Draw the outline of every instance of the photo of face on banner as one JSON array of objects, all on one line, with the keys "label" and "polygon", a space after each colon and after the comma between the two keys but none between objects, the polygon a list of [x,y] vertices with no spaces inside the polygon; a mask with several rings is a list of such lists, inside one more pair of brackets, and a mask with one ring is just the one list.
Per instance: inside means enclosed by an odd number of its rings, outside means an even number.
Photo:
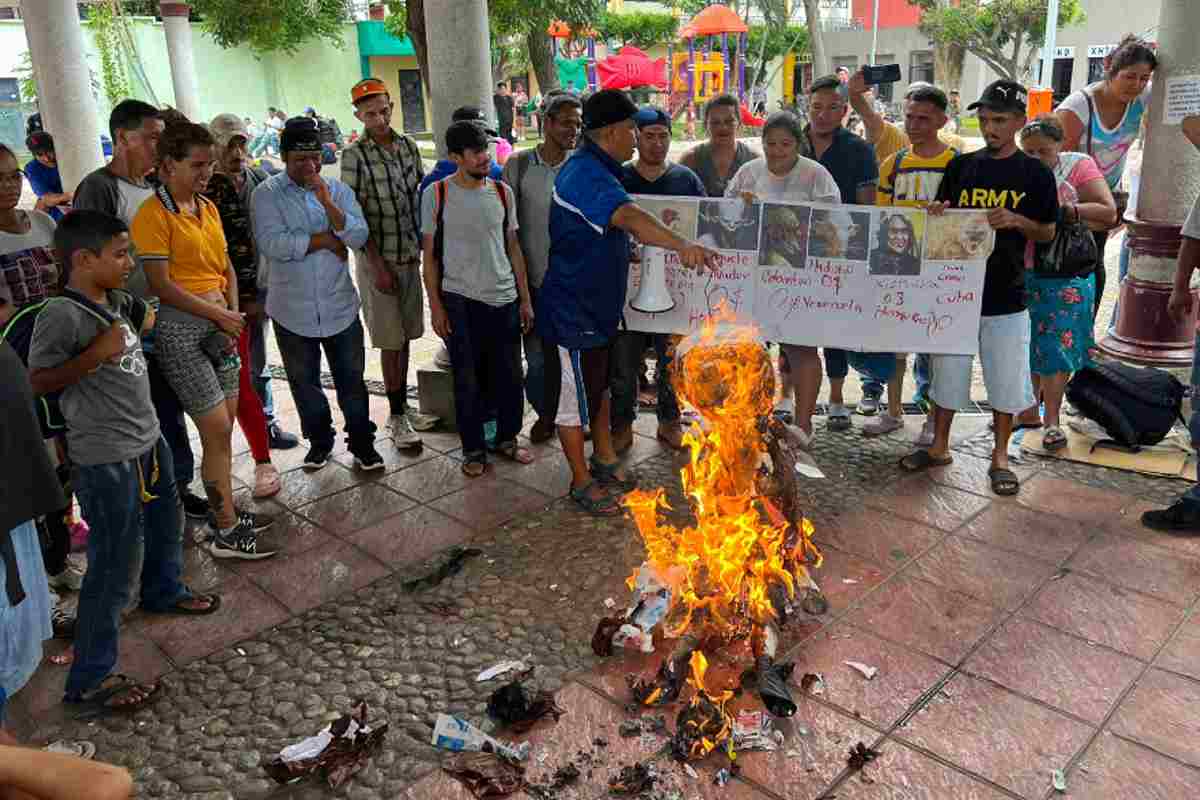
[{"label": "photo of face on banner", "polygon": [[926,215],[921,212],[896,208],[880,212],[869,262],[869,274],[880,276],[915,276],[920,274],[923,237]]},{"label": "photo of face on banner", "polygon": [[867,260],[870,223],[871,212],[848,211],[840,209],[814,209],[809,234],[809,255],[816,258],[829,258],[855,260]]},{"label": "photo of face on banner", "polygon": [[635,200],[643,209],[652,214],[675,233],[685,239],[694,240],[697,236],[698,204],[677,198],[672,198],[637,196]]},{"label": "photo of face on banner", "polygon": [[926,230],[926,258],[933,260],[974,260],[988,258],[993,248],[994,234],[986,219],[986,211],[966,213],[948,213],[941,216],[928,215]]},{"label": "photo of face on banner", "polygon": [[739,198],[731,198],[719,200],[707,200],[699,202],[698,240],[700,244],[719,250],[730,250],[753,251],[757,249],[759,236],[759,220],[760,204],[750,204]]},{"label": "photo of face on banner", "polygon": [[759,248],[760,266],[789,266],[795,269],[805,268],[810,223],[812,208],[805,206],[766,203],[763,207],[762,216],[761,237]]}]

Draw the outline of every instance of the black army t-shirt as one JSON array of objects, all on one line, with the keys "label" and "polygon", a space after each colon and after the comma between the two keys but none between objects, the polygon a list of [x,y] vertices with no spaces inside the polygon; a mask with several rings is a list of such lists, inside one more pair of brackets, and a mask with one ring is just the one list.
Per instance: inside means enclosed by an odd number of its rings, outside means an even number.
[{"label": "black army t-shirt", "polygon": [[[1051,170],[1036,159],[1028,156],[1019,150],[1009,157],[997,159],[982,150],[955,158],[949,164],[938,192],[938,199],[957,209],[980,209],[1005,208],[1041,224],[1055,222],[1058,211],[1056,181]],[[1020,312],[1026,308],[1025,287],[1025,264],[1026,238],[1019,230],[996,231],[995,247],[987,262],[981,312],[983,316],[996,316]]]}]

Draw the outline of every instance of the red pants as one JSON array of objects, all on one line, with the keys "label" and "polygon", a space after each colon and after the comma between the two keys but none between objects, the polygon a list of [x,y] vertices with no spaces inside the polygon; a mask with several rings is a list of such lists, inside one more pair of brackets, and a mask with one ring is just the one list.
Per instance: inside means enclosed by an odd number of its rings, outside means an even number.
[{"label": "red pants", "polygon": [[270,461],[270,452],[267,422],[262,403],[255,390],[249,374],[249,339],[250,331],[248,326],[243,329],[238,341],[238,350],[241,363],[239,375],[239,394],[236,418],[250,447],[253,456],[256,462],[263,463]]}]

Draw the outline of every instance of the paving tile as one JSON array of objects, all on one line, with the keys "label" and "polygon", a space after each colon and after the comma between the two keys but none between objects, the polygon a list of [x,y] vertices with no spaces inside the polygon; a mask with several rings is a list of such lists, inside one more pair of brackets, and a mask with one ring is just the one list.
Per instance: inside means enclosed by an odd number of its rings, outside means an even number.
[{"label": "paving tile", "polygon": [[[964,453],[954,452],[953,456],[954,460],[952,464],[940,467],[932,467],[924,472],[934,483],[968,491],[1005,503],[1012,501],[993,494],[988,474],[991,464],[989,459],[972,456]],[[1023,484],[1041,468],[1040,462],[1028,465],[1011,464],[1011,468]]]},{"label": "paving tile", "polygon": [[982,776],[1026,798],[1040,798],[1050,787],[1051,770],[1065,768],[1067,763],[1086,743],[1093,729],[987,682],[957,674],[944,688],[949,697],[937,696],[904,727],[897,730],[895,736],[924,748],[969,771]]},{"label": "paving tile", "polygon": [[889,740],[879,747],[880,755],[861,773],[870,780],[865,782],[860,776],[850,776],[836,788],[836,797],[840,800],[1004,800],[1010,796],[990,785],[947,766],[897,741]]},{"label": "paving tile", "polygon": [[1018,503],[1027,507],[1051,512],[1082,522],[1098,525],[1109,525],[1122,518],[1120,514],[1121,510],[1135,501],[1133,497],[1109,490],[1096,488],[1070,480],[1054,477],[1044,471],[1023,486],[1017,498]]},{"label": "paving tile", "polygon": [[824,559],[821,567],[811,571],[829,604],[829,610],[823,619],[827,621],[844,613],[868,592],[883,581],[891,572],[872,561],[828,546],[821,548]]},{"label": "paving tile", "polygon": [[495,463],[493,467],[497,475],[536,490],[549,497],[556,498],[566,496],[571,485],[571,474],[568,461],[561,451],[553,450],[544,453],[532,463],[525,465],[502,461]]},{"label": "paving tile", "polygon": [[1150,660],[1183,615],[1183,610],[1166,602],[1082,575],[1071,573],[1058,580],[1049,582],[1033,600],[1018,613],[1022,616],[1038,620],[1054,627],[1100,643],[1143,660]]},{"label": "paving tile", "polygon": [[1165,757],[1153,751],[1104,732],[1095,740],[1074,768],[1067,772],[1067,790],[1064,796],[1078,800],[1177,800],[1195,795],[1200,782],[1200,770]]},{"label": "paving tile", "polygon": [[[896,722],[912,704],[939,679],[949,671],[947,666],[916,652],[885,641],[865,631],[839,623],[820,632],[806,641],[788,657],[795,660],[793,693],[798,697],[801,693],[798,684],[804,673],[815,673],[824,675],[826,688],[822,699],[884,729]],[[878,668],[878,675],[869,680],[847,665],[846,661],[858,662]]]},{"label": "paving tile", "polygon": [[479,531],[486,530],[498,526],[522,513],[549,503],[551,498],[541,493],[499,477],[474,481],[466,488],[433,501],[430,505]]},{"label": "paving tile", "polygon": [[880,587],[865,600],[862,606],[851,613],[845,620],[893,641],[897,641],[952,664],[957,663],[987,632],[1004,615],[1002,610],[924,580],[903,576]]},{"label": "paving tile", "polygon": [[440,453],[447,453],[461,448],[461,439],[458,433],[441,430],[421,432],[423,444],[426,448],[430,448]]},{"label": "paving tile", "polygon": [[1200,706],[1200,682],[1157,669],[1151,669],[1141,679],[1113,716],[1110,727],[1113,732],[1139,741],[1159,751],[1200,768],[1200,717],[1196,714]]},{"label": "paving tile", "polygon": [[921,476],[918,480],[907,480],[886,492],[867,496],[865,504],[896,516],[919,522],[944,531],[951,531],[989,505],[990,500],[968,492],[936,484]]},{"label": "paving tile", "polygon": [[[405,789],[403,794],[399,795],[399,800],[476,800],[470,791],[460,782],[439,768]],[[523,790],[507,796],[513,800],[531,800],[532,796]]]},{"label": "paving tile", "polygon": [[343,535],[368,526],[413,507],[415,502],[379,484],[365,484],[329,496],[297,508],[298,512],[335,535]]},{"label": "paving tile", "polygon": [[363,480],[363,476],[333,461],[323,469],[314,471],[296,470],[284,473],[281,477],[281,491],[271,499],[287,507],[297,507],[354,486]]},{"label": "paving tile", "polygon": [[1053,565],[989,546],[961,536],[951,536],[920,557],[906,574],[925,579],[996,606],[1011,610],[1020,604],[1034,592],[1040,583],[1056,571]]},{"label": "paving tile", "polygon": [[[274,524],[266,531],[260,534],[260,540],[272,547],[278,548],[281,554],[295,555],[329,542],[332,537],[321,527],[297,513],[286,511],[275,516]],[[229,561],[224,564],[235,570],[254,562]]]},{"label": "paving tile", "polygon": [[257,562],[247,562],[239,565],[239,572],[296,614],[360,588],[387,574],[389,570],[385,565],[354,546],[338,540],[331,540],[321,545],[297,554],[282,554],[273,558]]},{"label": "paving tile", "polygon": [[1026,508],[1018,504],[994,503],[981,514],[971,520],[956,533],[1001,548],[1057,564],[1062,563],[1095,533],[1095,527],[1068,518]]},{"label": "paving tile", "polygon": [[387,476],[382,483],[422,503],[429,502],[450,493],[466,487],[473,481],[494,479],[495,475],[486,475],[480,478],[470,479],[461,472],[461,462],[445,455],[440,455],[430,459],[402,469]]},{"label": "paving tile", "polygon": [[1103,535],[1085,545],[1071,560],[1068,566],[1076,570],[1105,578],[1122,586],[1146,593],[1179,605],[1190,605],[1200,591],[1200,559],[1153,545],[1135,538],[1110,535]]},{"label": "paving tile", "polygon": [[185,540],[183,551],[183,572],[180,580],[195,593],[209,592],[218,589],[221,585],[235,576],[230,564],[213,558],[205,547],[199,546]]},{"label": "paving tile", "polygon": [[1188,675],[1193,678],[1200,680],[1200,614],[1194,614],[1191,619],[1182,626],[1171,641],[1160,655],[1156,662],[1159,667]]},{"label": "paving tile", "polygon": [[862,509],[815,524],[814,537],[817,541],[869,559],[881,565],[900,566],[930,547],[946,534],[941,531],[896,517],[890,513],[868,509]]},{"label": "paving tile", "polygon": [[180,665],[208,655],[224,647],[247,638],[286,619],[288,614],[285,608],[261,589],[239,576],[238,580],[225,583],[221,588],[222,606],[215,614],[204,616],[141,615],[123,630],[132,630],[153,640],[175,664]]},{"label": "paving tile", "polygon": [[[383,460],[385,474],[437,457],[441,453],[430,446],[423,446],[419,448],[409,448],[401,449],[394,446],[390,438],[381,429],[376,438],[375,445],[377,451]],[[338,449],[334,454],[334,462],[348,468],[353,468],[353,455],[347,450]],[[380,473],[366,473],[367,480]]]},{"label": "paving tile", "polygon": [[381,561],[391,569],[398,569],[408,564],[420,562],[447,548],[464,543],[474,533],[470,528],[456,520],[428,506],[417,506],[373,525],[345,535],[346,539]]},{"label": "paving tile", "polygon": [[963,670],[986,677],[1004,686],[1099,725],[1124,691],[1141,673],[1143,665],[1134,659],[1084,641],[1033,621],[1016,618],[1010,620],[964,663]]},{"label": "paving tile", "polygon": [[1146,528],[1140,522],[1141,514],[1146,511],[1165,508],[1167,503],[1136,501],[1123,510],[1125,512],[1117,519],[1111,520],[1107,526],[1114,533],[1135,538],[1195,557],[1200,557],[1200,536],[1176,536]]}]

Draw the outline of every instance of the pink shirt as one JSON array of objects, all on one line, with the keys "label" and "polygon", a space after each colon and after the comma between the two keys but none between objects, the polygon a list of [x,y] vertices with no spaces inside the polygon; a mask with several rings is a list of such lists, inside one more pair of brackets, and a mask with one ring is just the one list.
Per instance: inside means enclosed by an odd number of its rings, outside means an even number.
[{"label": "pink shirt", "polygon": [[[1053,173],[1057,181],[1058,199],[1060,206],[1078,202],[1078,189],[1089,182],[1097,179],[1104,180],[1104,176],[1096,164],[1093,158],[1085,153],[1062,152]],[[1034,262],[1034,243],[1028,240],[1025,253],[1025,264],[1027,269],[1032,269]]]},{"label": "pink shirt", "polygon": [[513,146],[505,139],[499,137],[496,141],[496,160],[499,165],[503,166],[506,162],[514,150]]}]

